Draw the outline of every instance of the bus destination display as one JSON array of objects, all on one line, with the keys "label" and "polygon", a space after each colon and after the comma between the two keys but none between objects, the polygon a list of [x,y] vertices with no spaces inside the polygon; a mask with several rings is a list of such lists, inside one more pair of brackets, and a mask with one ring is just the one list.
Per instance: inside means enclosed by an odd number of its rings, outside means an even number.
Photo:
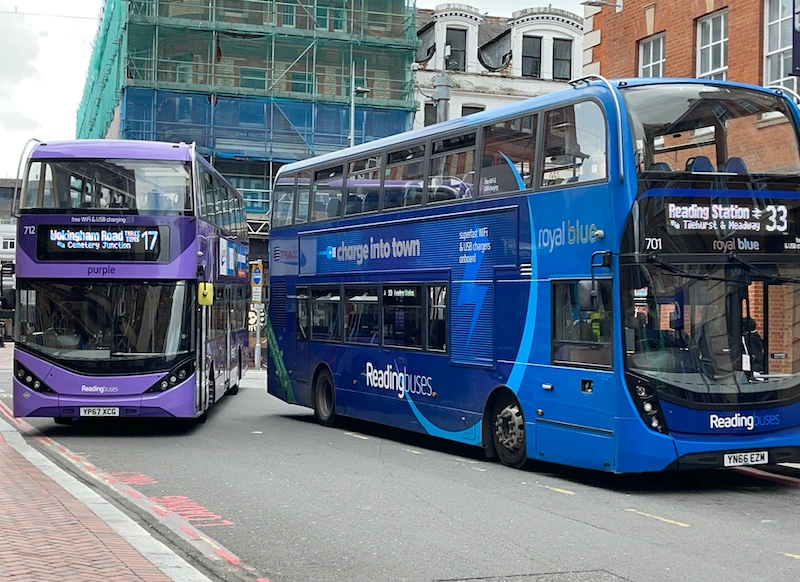
[{"label": "bus destination display", "polygon": [[37,259],[42,260],[64,260],[141,261],[168,261],[168,250],[169,226],[134,227],[123,225],[83,225],[79,226],[65,225],[45,226],[38,227],[37,246]]},{"label": "bus destination display", "polygon": [[678,239],[692,239],[691,247],[698,252],[726,252],[795,253],[800,252],[800,238],[797,228],[800,211],[800,200],[786,199],[720,198],[713,199],[689,197],[673,198],[665,197],[662,204],[656,205],[653,200],[648,200],[645,209],[645,216],[649,216],[646,238],[646,251],[675,251],[685,248],[687,243],[679,243]]}]

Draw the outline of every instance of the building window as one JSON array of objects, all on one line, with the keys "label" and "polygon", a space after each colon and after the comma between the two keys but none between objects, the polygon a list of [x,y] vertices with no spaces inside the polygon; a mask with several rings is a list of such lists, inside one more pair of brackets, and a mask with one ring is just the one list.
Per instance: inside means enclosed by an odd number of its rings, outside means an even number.
[{"label": "building window", "polygon": [[766,4],[765,33],[765,56],[766,60],[764,84],[784,86],[790,89],[795,89],[795,78],[791,76],[792,68],[792,21],[793,11],[792,0],[767,0]]},{"label": "building window", "polygon": [[725,80],[727,76],[728,34],[728,11],[724,10],[702,19],[698,21],[698,43],[697,66],[697,77],[704,79]]},{"label": "building window", "polygon": [[10,240],[4,239],[2,242],[2,249],[5,250],[11,250],[15,249],[15,240]]},{"label": "building window", "polygon": [[485,106],[479,105],[475,106],[466,105],[462,106],[461,117],[481,112],[485,110]]},{"label": "building window", "polygon": [[553,80],[565,80],[567,81],[571,79],[572,47],[572,40],[554,39],[553,43]]},{"label": "building window", "polygon": [[243,67],[240,68],[240,87],[264,90],[266,87],[266,70]]},{"label": "building window", "polygon": [[303,93],[307,93],[311,94],[315,93],[315,80],[314,73],[291,73],[291,84],[290,89],[292,92]]},{"label": "building window", "polygon": [[448,28],[446,32],[445,66],[446,70],[461,71],[466,71],[466,30],[458,29]]},{"label": "building window", "polygon": [[337,9],[333,8],[331,11],[331,15],[333,22],[333,31],[338,32],[345,32],[345,11],[341,9]]},{"label": "building window", "polygon": [[315,11],[316,29],[328,30],[328,8],[324,7],[318,6]]},{"label": "building window", "polygon": [[639,77],[663,77],[665,70],[665,38],[663,34],[659,34],[640,41],[639,48]]},{"label": "building window", "polygon": [[282,18],[281,22],[282,26],[287,27],[295,27],[295,8],[294,1],[284,2],[282,6]]},{"label": "building window", "polygon": [[522,76],[526,77],[541,78],[541,37],[523,36],[522,53]]}]

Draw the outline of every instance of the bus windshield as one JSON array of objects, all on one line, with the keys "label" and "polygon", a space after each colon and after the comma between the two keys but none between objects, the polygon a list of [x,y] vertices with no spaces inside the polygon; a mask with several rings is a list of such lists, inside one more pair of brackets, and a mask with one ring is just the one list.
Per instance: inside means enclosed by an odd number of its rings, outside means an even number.
[{"label": "bus windshield", "polygon": [[[719,173],[742,176],[765,175],[795,178],[800,162],[797,134],[785,100],[777,95],[736,87],[683,83],[627,87],[621,89],[628,112],[633,135],[637,167],[641,177],[653,172]],[[780,143],[780,153],[769,146]]]},{"label": "bus windshield", "polygon": [[623,341],[627,371],[653,383],[662,398],[679,403],[731,404],[779,402],[800,395],[800,375],[792,372],[800,355],[794,342],[792,319],[787,317],[800,293],[800,266],[773,263],[769,266],[728,263],[713,265],[650,264],[623,267],[622,272],[624,312]]},{"label": "bus windshield", "polygon": [[48,281],[20,281],[20,293],[17,308],[20,344],[78,371],[111,373],[118,372],[120,362],[125,360],[125,370],[142,372],[155,365],[169,365],[191,352],[193,344],[193,296],[186,282],[128,283],[60,282]]},{"label": "bus windshield", "polygon": [[192,211],[191,180],[191,163],[176,161],[102,159],[69,159],[65,160],[33,160],[28,166],[23,194],[20,204],[21,211],[44,210],[56,212],[73,210],[132,211],[148,214],[162,212],[184,213]]}]

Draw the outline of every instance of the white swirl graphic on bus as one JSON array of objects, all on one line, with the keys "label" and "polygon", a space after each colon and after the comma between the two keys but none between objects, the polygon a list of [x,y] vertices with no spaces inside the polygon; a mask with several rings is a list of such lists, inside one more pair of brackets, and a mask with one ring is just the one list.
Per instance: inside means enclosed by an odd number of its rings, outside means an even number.
[{"label": "white swirl graphic on bus", "polygon": [[435,397],[435,392],[432,383],[432,377],[408,373],[405,367],[401,369],[388,364],[385,369],[376,369],[371,362],[367,362],[365,370],[366,384],[370,387],[396,391],[399,398],[404,398],[406,394]]}]

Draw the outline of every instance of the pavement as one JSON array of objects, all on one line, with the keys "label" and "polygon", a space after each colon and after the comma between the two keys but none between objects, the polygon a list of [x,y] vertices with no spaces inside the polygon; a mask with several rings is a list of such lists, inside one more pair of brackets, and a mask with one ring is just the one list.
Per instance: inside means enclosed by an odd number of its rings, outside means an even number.
[{"label": "pavement", "polygon": [[[4,416],[0,414],[0,582],[140,582],[211,582],[205,576],[127,515],[92,489],[53,463],[26,442],[18,431]],[[13,344],[7,342],[0,350],[0,374],[11,373],[13,362]],[[7,404],[0,400],[0,408]]]}]

